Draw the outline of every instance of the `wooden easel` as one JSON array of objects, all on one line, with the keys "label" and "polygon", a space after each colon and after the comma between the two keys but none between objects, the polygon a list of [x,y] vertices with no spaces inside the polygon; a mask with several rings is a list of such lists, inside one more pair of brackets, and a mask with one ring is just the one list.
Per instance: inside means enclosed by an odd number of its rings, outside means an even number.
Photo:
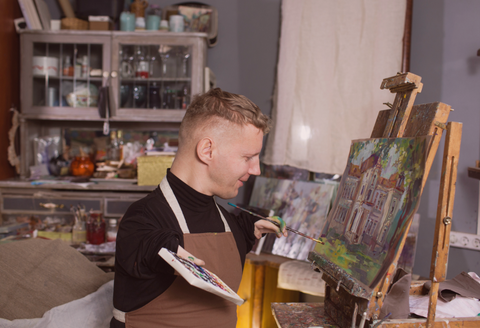
[{"label": "wooden easel", "polygon": [[[370,138],[385,138],[430,136],[425,171],[421,187],[423,192],[424,187],[444,130],[447,131],[443,158],[441,182],[437,211],[434,245],[433,244],[430,278],[432,285],[430,292],[428,319],[384,320],[379,320],[379,315],[384,299],[396,270],[400,251],[396,255],[384,278],[376,286],[368,297],[355,295],[347,281],[343,281],[334,274],[330,274],[317,264],[315,252],[310,252],[309,259],[315,267],[324,273],[322,278],[326,281],[325,313],[337,323],[341,328],[360,327],[399,327],[403,328],[412,327],[444,327],[445,321],[449,321],[450,327],[480,327],[480,318],[475,317],[471,318],[440,320],[435,321],[435,312],[437,301],[439,283],[445,280],[449,245],[449,238],[453,209],[458,160],[461,141],[462,124],[455,122],[446,123],[451,110],[450,106],[439,102],[413,106],[416,95],[421,92],[423,85],[419,76],[409,73],[398,73],[397,75],[383,80],[381,89],[387,89],[396,94],[395,100],[390,110],[380,111]],[[423,294],[423,284],[412,284],[411,294]],[[401,241],[399,249],[403,249],[407,233]]]}]

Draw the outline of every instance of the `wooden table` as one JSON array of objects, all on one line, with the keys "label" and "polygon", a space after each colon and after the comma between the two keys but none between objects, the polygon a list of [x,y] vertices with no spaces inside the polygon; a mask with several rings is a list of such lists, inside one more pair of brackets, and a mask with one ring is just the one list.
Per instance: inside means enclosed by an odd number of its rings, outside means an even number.
[{"label": "wooden table", "polygon": [[279,328],[307,328],[312,327],[335,328],[339,327],[328,317],[324,313],[324,307],[323,303],[272,303],[272,309],[273,315]]}]

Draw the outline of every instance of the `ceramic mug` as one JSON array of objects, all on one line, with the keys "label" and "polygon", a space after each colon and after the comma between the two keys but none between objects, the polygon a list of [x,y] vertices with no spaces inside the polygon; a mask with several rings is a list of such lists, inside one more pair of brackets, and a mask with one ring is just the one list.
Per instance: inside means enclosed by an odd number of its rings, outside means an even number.
[{"label": "ceramic mug", "polygon": [[125,11],[121,13],[120,18],[120,29],[123,31],[134,31],[135,29],[135,14],[133,13],[127,12]]},{"label": "ceramic mug", "polygon": [[171,33],[172,32],[183,32],[184,30],[184,19],[182,15],[171,15],[169,19],[169,24]]},{"label": "ceramic mug", "polygon": [[158,30],[160,25],[160,17],[156,15],[148,15],[146,21],[146,29],[149,30]]}]

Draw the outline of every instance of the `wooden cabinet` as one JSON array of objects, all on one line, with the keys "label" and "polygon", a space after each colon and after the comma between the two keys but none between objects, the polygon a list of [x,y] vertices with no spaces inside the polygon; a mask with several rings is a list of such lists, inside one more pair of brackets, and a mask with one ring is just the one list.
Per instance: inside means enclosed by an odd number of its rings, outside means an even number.
[{"label": "wooden cabinet", "polygon": [[[38,159],[40,153],[38,140],[54,139],[62,148],[68,137],[66,132],[71,131],[109,138],[108,130],[120,130],[140,134],[154,134],[177,130],[192,96],[204,91],[204,73],[206,69],[207,33],[135,32],[111,31],[80,31],[72,30],[46,31],[24,30],[20,36],[21,67],[20,82],[21,101],[20,108],[20,179],[0,181],[0,223],[2,217],[22,215],[37,215],[42,217],[50,215],[64,216],[71,219],[70,207],[82,203],[89,210],[101,211],[106,218],[118,218],[122,216],[130,204],[153,190],[156,186],[140,186],[130,183],[98,183],[85,185],[58,181],[48,181],[40,185],[31,185],[28,180],[32,167],[46,165],[52,157]],[[105,98],[107,106],[100,106]]]},{"label": "wooden cabinet", "polygon": [[[114,120],[140,121],[153,119],[159,121],[180,122],[193,95],[203,91],[204,71],[206,64],[206,39],[201,34],[183,33],[141,33],[113,33],[112,38],[112,53],[117,55],[112,57],[112,67],[116,73],[112,81],[113,89],[117,103],[112,114]],[[130,93],[134,97],[127,97]]]},{"label": "wooden cabinet", "polygon": [[[51,135],[63,138],[62,129],[68,128],[87,129],[108,133],[109,129],[153,130],[177,129],[193,96],[204,91],[204,79],[206,64],[207,33],[136,32],[110,31],[77,31],[73,30],[47,31],[25,30],[21,35],[21,114],[20,119],[21,169],[20,175],[22,179],[29,177],[29,167],[35,164],[33,139]],[[108,99],[107,106],[101,106],[103,99]]]},{"label": "wooden cabinet", "polygon": [[276,302],[298,302],[300,298],[300,292],[277,288],[278,274],[280,264],[291,259],[268,254],[257,255],[250,253],[247,256],[241,283],[239,288],[238,295],[247,301],[237,308],[238,321],[237,322],[237,328],[277,328],[271,309],[271,303]]},{"label": "wooden cabinet", "polygon": [[[204,91],[204,72],[206,64],[206,33],[122,32],[81,31],[65,30],[48,32],[27,30],[21,34],[21,94],[22,98],[21,111],[24,117],[29,118],[95,120],[100,118],[97,107],[99,90],[102,86],[111,85],[114,99],[110,99],[111,120],[138,120],[180,122],[192,95]],[[160,101],[155,95],[159,91]]]},{"label": "wooden cabinet", "polygon": [[57,185],[53,184],[46,186],[33,186],[27,182],[0,181],[0,212],[6,221],[8,217],[25,216],[37,216],[41,218],[49,216],[61,217],[71,224],[73,221],[73,215],[70,209],[73,206],[83,205],[87,211],[91,210],[102,213],[105,218],[113,218],[118,219],[122,217],[128,207],[135,201],[147,195],[149,190],[145,187],[139,187],[137,191],[119,190],[119,186],[104,184],[106,185],[78,186]]},{"label": "wooden cabinet", "polygon": [[22,117],[26,119],[33,118],[83,120],[96,120],[100,119],[97,107],[99,89],[105,85],[111,70],[111,36],[107,33],[92,33],[75,31],[45,32],[26,31],[21,34],[21,109]]}]

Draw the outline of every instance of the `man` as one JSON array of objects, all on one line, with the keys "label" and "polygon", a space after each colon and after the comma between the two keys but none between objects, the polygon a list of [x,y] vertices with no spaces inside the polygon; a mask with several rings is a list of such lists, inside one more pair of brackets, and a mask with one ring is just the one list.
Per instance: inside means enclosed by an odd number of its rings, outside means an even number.
[{"label": "man", "polygon": [[276,232],[278,237],[287,234],[284,228],[281,233],[276,226],[265,220],[255,220],[253,216],[245,213],[234,216],[216,204],[214,196],[226,199],[236,197],[239,189],[250,175],[260,175],[259,160],[264,135],[269,131],[269,120],[252,101],[243,96],[226,92],[217,88],[195,98],[189,107],[181,124],[179,134],[179,148],[171,168],[159,186],[149,195],[133,204],[126,212],[120,224],[117,240],[114,293],[114,317],[111,322],[111,327],[236,327],[236,305],[215,295],[191,286],[170,267],[157,253],[163,247],[175,252],[181,257],[193,259],[196,264],[201,265],[215,273],[234,290],[238,290],[246,254],[250,251],[256,238],[260,238],[263,233]]}]

